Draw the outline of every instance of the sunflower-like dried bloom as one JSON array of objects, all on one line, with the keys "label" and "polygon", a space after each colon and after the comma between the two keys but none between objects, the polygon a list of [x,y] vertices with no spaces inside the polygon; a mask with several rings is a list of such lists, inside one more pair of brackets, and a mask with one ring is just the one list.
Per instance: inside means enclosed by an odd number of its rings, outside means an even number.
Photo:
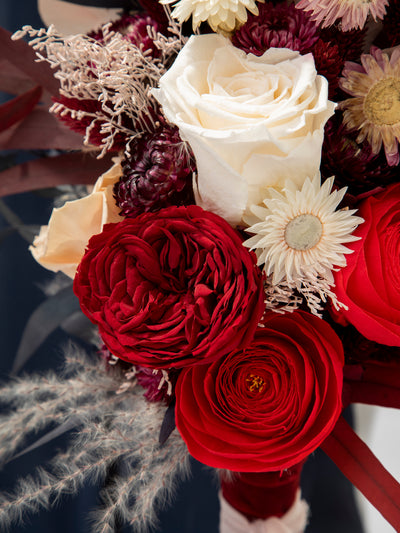
[{"label": "sunflower-like dried bloom", "polygon": [[371,145],[373,154],[379,154],[383,144],[388,164],[395,167],[400,161],[398,146],[400,139],[400,104],[398,96],[400,92],[400,47],[396,47],[390,55],[377,48],[371,48],[371,54],[362,54],[361,59],[361,65],[347,61],[343,72],[343,76],[340,80],[340,87],[353,97],[340,102],[340,108],[344,111],[343,120],[349,130],[358,130],[358,135],[356,140],[359,144],[366,139]]},{"label": "sunflower-like dried bloom", "polygon": [[275,5],[271,1],[259,6],[259,15],[250,15],[247,22],[234,33],[232,40],[233,44],[247,53],[252,53],[260,57],[269,47],[283,48],[287,48],[304,53],[309,52],[314,43],[318,40],[317,27],[304,12],[295,9],[294,5],[287,5],[283,3]]},{"label": "sunflower-like dried bloom", "polygon": [[335,182],[338,187],[348,186],[348,193],[354,196],[368,192],[378,187],[385,186],[397,180],[395,169],[387,164],[386,160],[382,153],[374,156],[370,145],[366,142],[359,144],[355,141],[356,135],[348,131],[341,121],[340,114],[336,113],[326,124],[321,163],[321,173],[325,178],[335,174]]},{"label": "sunflower-like dried bloom", "polygon": [[378,19],[383,19],[386,13],[386,7],[389,3],[388,0],[372,0],[368,1],[362,0],[328,0],[324,1],[318,0],[301,0],[296,5],[297,8],[311,13],[311,19],[320,24],[322,28],[330,26],[340,19],[343,32],[358,28],[363,28],[369,15],[376,21]]},{"label": "sunflower-like dried bloom", "polygon": [[207,22],[213,31],[231,32],[237,26],[245,23],[248,15],[247,10],[254,14],[258,14],[258,8],[254,0],[177,0],[159,0],[163,4],[171,4],[175,2],[172,16],[178,20],[181,24],[192,17],[192,26],[194,31],[199,27],[202,22]]},{"label": "sunflower-like dried bloom", "polygon": [[114,196],[123,216],[134,217],[143,212],[154,211],[170,205],[177,205],[194,203],[192,188],[192,176],[195,169],[194,159],[185,143],[181,140],[177,128],[166,127],[159,132],[143,137],[136,145],[131,157],[122,162],[123,170],[123,175],[114,187]]}]

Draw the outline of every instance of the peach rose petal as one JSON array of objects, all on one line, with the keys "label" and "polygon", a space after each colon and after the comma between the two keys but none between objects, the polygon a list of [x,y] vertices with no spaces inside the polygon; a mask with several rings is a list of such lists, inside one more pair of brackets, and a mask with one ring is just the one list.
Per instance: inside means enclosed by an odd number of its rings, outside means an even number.
[{"label": "peach rose petal", "polygon": [[121,167],[118,162],[107,172],[98,179],[91,194],[84,198],[69,202],[60,208],[54,209],[47,226],[42,226],[39,234],[35,239],[30,250],[36,261],[46,268],[55,272],[61,271],[73,279],[76,269],[83,256],[90,237],[101,232],[105,224],[119,222],[124,219],[119,214],[119,209],[116,205],[113,196],[113,187],[121,175]]}]

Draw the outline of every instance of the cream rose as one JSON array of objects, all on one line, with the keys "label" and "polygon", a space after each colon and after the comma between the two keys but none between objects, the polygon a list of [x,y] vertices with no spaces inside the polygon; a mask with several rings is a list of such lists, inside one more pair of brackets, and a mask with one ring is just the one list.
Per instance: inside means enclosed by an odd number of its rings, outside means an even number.
[{"label": "cream rose", "polygon": [[220,215],[232,224],[238,224],[251,205],[261,203],[268,187],[281,188],[288,178],[300,188],[307,177],[315,175],[319,168],[324,124],[333,113],[335,105],[327,98],[328,84],[326,79],[317,75],[312,54],[302,55],[291,50],[270,48],[260,57],[245,53],[234,47],[228,39],[220,35],[210,34],[192,36],[177,57],[173,65],[160,80],[159,89],[154,90],[154,94],[161,104],[168,120],[178,126],[183,139],[188,141],[195,155],[198,169],[197,184],[197,204]]},{"label": "cream rose", "polygon": [[111,169],[98,178],[91,194],[84,198],[73,201],[67,202],[60,208],[54,209],[47,226],[42,226],[39,234],[35,239],[30,250],[35,259],[44,267],[53,271],[61,271],[73,279],[77,268],[83,256],[90,237],[101,232],[105,224],[124,220],[119,214],[119,210],[113,197],[113,187],[123,173],[120,164],[116,163]]}]

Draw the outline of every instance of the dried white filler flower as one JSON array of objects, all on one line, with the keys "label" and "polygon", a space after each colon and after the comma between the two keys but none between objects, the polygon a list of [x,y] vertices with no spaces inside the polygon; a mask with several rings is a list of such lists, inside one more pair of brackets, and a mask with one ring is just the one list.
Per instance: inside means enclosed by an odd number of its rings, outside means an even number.
[{"label": "dried white filler flower", "polygon": [[[292,182],[288,181],[281,193],[271,188],[269,192],[269,197],[264,200],[265,207],[253,205],[251,210],[259,221],[255,223],[252,217],[250,226],[246,231],[255,235],[244,242],[245,246],[255,251],[258,259],[258,265],[264,265],[263,269],[270,280],[272,286],[286,287],[298,290],[306,299],[314,312],[318,311],[318,300],[326,301],[326,297],[331,298],[334,304],[339,305],[330,289],[334,285],[332,271],[346,265],[345,255],[352,251],[343,244],[359,239],[351,234],[364,219],[353,215],[357,210],[337,209],[347,189],[345,188],[331,192],[334,178],[329,178],[320,187],[320,179],[318,173],[311,181],[308,177],[300,190],[296,189]],[[319,294],[315,301],[312,295]]]}]

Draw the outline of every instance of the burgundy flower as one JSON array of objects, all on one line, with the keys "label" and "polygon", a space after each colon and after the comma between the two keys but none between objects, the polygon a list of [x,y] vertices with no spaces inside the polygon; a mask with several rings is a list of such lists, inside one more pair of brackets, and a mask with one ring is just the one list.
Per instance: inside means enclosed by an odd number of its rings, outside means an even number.
[{"label": "burgundy flower", "polygon": [[251,340],[264,309],[264,295],[262,278],[254,256],[243,247],[241,237],[224,219],[197,206],[166,208],[156,213],[145,213],[133,219],[129,218],[117,224],[106,225],[103,232],[91,238],[74,280],[74,290],[80,301],[82,310],[98,327],[103,341],[114,355],[131,363],[157,368],[183,367],[217,359],[237,348],[245,348]]},{"label": "burgundy flower", "polygon": [[267,2],[258,4],[259,11],[259,15],[254,15],[250,14],[246,23],[235,32],[232,38],[233,44],[247,53],[252,53],[257,56],[261,56],[268,48],[273,47],[288,48],[303,53],[307,53],[318,38],[317,31],[317,27],[314,22],[310,21],[307,15],[303,12],[295,8],[293,4],[289,5],[282,3],[275,5],[271,2]]},{"label": "burgundy flower", "polygon": [[181,140],[177,127],[166,127],[158,132],[144,136],[136,143],[130,158],[122,161],[123,175],[114,188],[114,196],[123,216],[134,217],[143,212],[155,211],[170,205],[194,204],[192,188],[192,177],[195,170],[195,162],[189,147]]},{"label": "burgundy flower", "polygon": [[[72,98],[60,95],[53,98],[54,102],[62,104],[67,108],[62,114],[58,113],[57,116],[67,127],[74,131],[86,136],[87,131],[93,120],[93,114],[104,114],[101,104],[98,100]],[[104,120],[99,119],[91,126],[88,140],[90,144],[97,146],[101,145],[106,135],[101,130],[105,123]],[[114,141],[111,150],[117,151],[125,148],[127,140],[127,136],[121,132],[117,132],[114,137]],[[133,131],[135,127],[131,119],[128,116],[124,116],[124,126]],[[73,111],[82,112],[81,116],[77,116]]]},{"label": "burgundy flower", "polygon": [[328,43],[319,38],[311,49],[311,51],[314,57],[315,65],[317,72],[328,80],[329,85],[328,88],[328,98],[333,99],[339,84],[339,79],[344,63],[340,53],[339,47],[335,44]]},{"label": "burgundy flower", "polygon": [[176,382],[177,376],[177,371],[171,371],[168,373],[167,380],[162,371],[152,369],[142,366],[136,366],[136,379],[140,386],[147,390],[144,395],[147,400],[151,402],[158,402],[163,401],[170,402],[173,397],[171,389]]},{"label": "burgundy flower", "polygon": [[383,29],[381,33],[383,37],[385,44],[384,46],[389,47],[396,46],[400,44],[400,0],[391,0],[388,6],[386,11],[386,15],[383,21]]},{"label": "burgundy flower", "polygon": [[[134,15],[124,14],[110,25],[109,30],[120,33],[133,44],[144,51],[150,50],[153,57],[159,57],[159,50],[154,44],[153,39],[149,36],[148,27],[152,28],[156,32],[160,31],[160,26],[153,18],[146,14],[136,14]],[[104,34],[101,29],[88,35],[101,42],[104,40]]]},{"label": "burgundy flower", "polygon": [[378,187],[385,186],[397,180],[396,167],[389,167],[383,154],[374,155],[370,145],[365,142],[358,144],[356,140],[356,134],[349,132],[342,122],[342,115],[339,111],[328,121],[325,127],[325,132],[321,163],[321,173],[326,178],[335,175],[335,184],[339,187],[348,187],[348,192],[354,196],[370,191]]},{"label": "burgundy flower", "polygon": [[329,43],[333,46],[337,44],[342,62],[347,61],[354,61],[359,60],[360,56],[364,49],[364,42],[366,35],[366,28],[360,29],[356,29],[344,32],[337,23],[328,28],[323,28],[320,32],[320,38],[327,43]]}]

